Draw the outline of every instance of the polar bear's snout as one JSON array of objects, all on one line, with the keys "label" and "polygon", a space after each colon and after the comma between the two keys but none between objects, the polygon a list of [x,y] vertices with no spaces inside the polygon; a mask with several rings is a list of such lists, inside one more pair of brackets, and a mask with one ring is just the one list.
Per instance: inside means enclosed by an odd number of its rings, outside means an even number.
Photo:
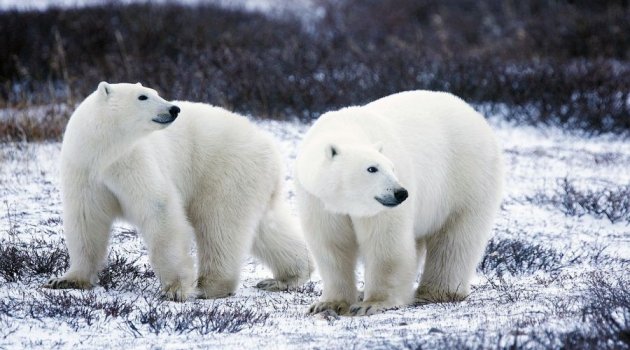
[{"label": "polar bear's snout", "polygon": [[374,197],[378,202],[387,207],[394,207],[400,204],[405,201],[408,197],[408,192],[405,188],[401,187],[394,190],[392,194],[389,194],[385,196],[379,197]]},{"label": "polar bear's snout", "polygon": [[155,122],[161,124],[169,124],[173,122],[177,117],[180,111],[181,111],[179,107],[173,105],[171,106],[170,106],[168,110],[168,114],[166,113],[162,113],[160,114],[156,117],[152,119]]}]

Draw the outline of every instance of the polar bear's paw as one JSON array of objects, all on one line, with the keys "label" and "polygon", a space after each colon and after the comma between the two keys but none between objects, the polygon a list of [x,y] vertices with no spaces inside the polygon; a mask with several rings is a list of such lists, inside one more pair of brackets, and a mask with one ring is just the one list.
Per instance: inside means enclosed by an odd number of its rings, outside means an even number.
[{"label": "polar bear's paw", "polygon": [[347,314],[349,307],[349,303],[342,301],[334,301],[330,302],[318,302],[311,305],[308,312],[310,314],[318,314],[323,312],[330,311],[334,312],[338,315]]},{"label": "polar bear's paw", "polygon": [[49,279],[46,283],[42,285],[43,288],[56,289],[90,289],[94,286],[89,280],[83,280],[61,277],[58,278],[53,278]]},{"label": "polar bear's paw", "polygon": [[434,303],[456,302],[464,300],[467,297],[468,293],[454,292],[433,289],[424,286],[417,289],[414,298],[414,305],[424,305]]},{"label": "polar bear's paw", "polygon": [[296,278],[280,279],[275,279],[271,278],[262,280],[256,284],[256,288],[267,291],[273,291],[271,292],[294,290],[305,282],[301,278],[295,277]]},{"label": "polar bear's paw", "polygon": [[364,301],[353,304],[349,307],[348,315],[353,316],[369,316],[374,314],[379,313],[389,308],[391,308],[394,306],[381,302],[371,302]]},{"label": "polar bear's paw", "polygon": [[196,296],[196,292],[195,288],[190,285],[185,284],[180,281],[178,281],[164,286],[162,293],[162,298],[166,300],[180,302],[186,301],[190,297]]},{"label": "polar bear's paw", "polygon": [[223,298],[228,297],[234,295],[235,289],[236,291],[238,280],[213,280],[206,278],[199,278],[197,285],[198,293],[198,297],[202,299],[212,299]]}]

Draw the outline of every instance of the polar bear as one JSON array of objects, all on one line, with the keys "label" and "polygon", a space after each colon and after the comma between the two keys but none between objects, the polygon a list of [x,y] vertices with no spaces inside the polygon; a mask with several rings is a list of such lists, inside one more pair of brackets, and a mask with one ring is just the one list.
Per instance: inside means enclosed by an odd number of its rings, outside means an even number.
[{"label": "polar bear", "polygon": [[[323,114],[307,132],[298,153],[296,168],[296,191],[300,216],[307,242],[323,280],[324,289],[321,301],[311,305],[309,313],[317,313],[328,310],[351,315],[369,315],[384,309],[407,304],[414,299],[413,284],[422,259],[426,256],[419,286],[415,292],[415,300],[420,303],[461,300],[469,294],[470,282],[491,233],[491,226],[501,200],[503,175],[500,151],[492,131],[483,117],[462,100],[448,93],[427,91],[408,91],[385,97],[363,106],[350,107]],[[359,299],[355,282],[355,267],[359,257],[363,258],[365,271],[364,298]]]},{"label": "polar bear", "polygon": [[[140,230],[148,249],[149,260],[161,283],[166,299],[181,301],[197,294],[202,298],[220,298],[232,294],[237,287],[242,260],[249,250],[272,270],[274,278],[261,281],[257,287],[269,290],[278,290],[296,286],[307,280],[312,269],[307,247],[296,220],[292,218],[283,201],[281,160],[274,142],[245,118],[219,108],[200,103],[164,101],[155,90],[137,84],[109,84],[101,81],[96,90],[81,103],[69,120],[64,136],[61,154],[61,182],[64,230],[70,257],[70,268],[62,277],[49,280],[45,286],[51,288],[90,288],[96,281],[96,276],[105,257],[112,223],[117,217],[130,222]],[[190,250],[194,234],[198,257],[198,275],[195,276]]]}]

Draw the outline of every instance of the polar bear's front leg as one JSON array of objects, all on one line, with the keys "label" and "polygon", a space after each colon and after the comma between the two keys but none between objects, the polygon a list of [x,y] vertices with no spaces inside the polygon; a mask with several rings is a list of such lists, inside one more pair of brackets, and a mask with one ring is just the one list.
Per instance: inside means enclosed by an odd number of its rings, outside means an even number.
[{"label": "polar bear's front leg", "polygon": [[195,278],[193,262],[190,252],[193,236],[193,229],[188,220],[178,191],[171,182],[157,166],[156,162],[144,153],[138,151],[129,155],[110,167],[105,175],[106,184],[119,200],[123,216],[138,228],[146,243],[150,263],[160,281],[164,296],[167,300],[183,301],[197,293],[194,284]]},{"label": "polar bear's front leg", "polygon": [[118,209],[117,202],[111,193],[105,189],[92,189],[77,179],[72,187],[66,186],[63,192],[63,224],[65,237],[70,259],[70,266],[68,271],[61,277],[49,279],[42,287],[56,289],[90,289],[96,282],[97,275],[106,255],[112,221]]},{"label": "polar bear's front leg", "polygon": [[197,237],[198,261],[198,277],[197,286],[200,298],[208,299],[223,298],[234,294],[238,286],[241,267],[245,257],[251,246],[256,225],[256,221],[250,213],[240,217],[232,216],[227,208],[219,208],[223,204],[218,202],[215,208],[205,208],[203,219],[198,220],[196,233]]},{"label": "polar bear's front leg", "polygon": [[396,214],[385,213],[374,217],[366,218],[353,218],[353,223],[356,231],[361,253],[365,266],[365,287],[363,300],[350,306],[349,314],[354,316],[371,315],[386,309],[407,304],[411,301],[413,289],[413,282],[416,270],[416,255],[413,234],[409,225],[403,222],[403,218]]},{"label": "polar bear's front leg", "polygon": [[195,295],[196,291],[194,284],[195,277],[192,258],[190,252],[193,234],[193,229],[187,220],[182,207],[175,198],[152,201],[146,209],[145,218],[139,225],[148,249],[149,260],[161,283],[165,299],[177,301],[184,301],[189,297]]},{"label": "polar bear's front leg", "polygon": [[349,217],[345,215],[332,214],[324,210],[319,200],[307,193],[297,185],[297,190],[301,191],[298,197],[300,209],[300,215],[306,239],[311,250],[320,274],[323,280],[323,293],[320,301],[311,305],[309,313],[314,314],[330,310],[339,314],[345,314],[349,306],[357,301],[358,296],[355,278],[355,272],[358,249],[356,240]]},{"label": "polar bear's front leg", "polygon": [[323,219],[318,227],[304,227],[309,231],[313,230],[307,239],[312,250],[318,269],[323,281],[323,292],[320,301],[310,305],[309,314],[315,314],[330,310],[338,314],[343,314],[347,313],[349,306],[357,301],[358,297],[355,278],[355,272],[358,249],[348,219],[338,218],[334,219],[331,214],[330,220]]}]

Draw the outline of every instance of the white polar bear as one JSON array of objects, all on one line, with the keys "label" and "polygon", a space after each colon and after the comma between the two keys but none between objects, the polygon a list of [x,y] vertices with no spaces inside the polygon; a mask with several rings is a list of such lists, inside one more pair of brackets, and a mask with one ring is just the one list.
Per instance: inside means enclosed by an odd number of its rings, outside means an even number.
[{"label": "white polar bear", "polygon": [[[222,109],[199,103],[165,101],[153,90],[137,84],[109,84],[102,81],[96,91],[84,100],[70,118],[64,137],[61,154],[61,176],[64,228],[70,259],[70,268],[63,277],[51,279],[45,286],[52,288],[88,288],[92,286],[106,254],[112,222],[119,217],[138,227],[147,245],[151,264],[160,280],[166,298],[181,301],[198,292],[201,298],[215,298],[228,296],[236,290],[242,261],[249,250],[272,269],[274,278],[260,282],[257,287],[269,290],[277,290],[295,286],[307,280],[312,269],[306,245],[296,223],[283,203],[281,158],[273,141],[244,118]],[[194,234],[196,238],[198,257],[198,277],[194,274],[190,248]]]},{"label": "white polar bear", "polygon": [[[311,314],[329,310],[352,315],[364,315],[411,302],[415,277],[426,247],[426,258],[419,287],[415,293],[415,301],[422,302],[460,300],[468,296],[470,282],[491,233],[491,225],[500,203],[503,180],[502,162],[499,147],[486,120],[462,100],[448,93],[425,91],[410,91],[392,95],[363,106],[346,108],[322,115],[307,133],[297,157],[296,178],[298,205],[305,235],[323,280],[324,289],[321,301],[310,306]],[[363,258],[365,270],[364,299],[359,301],[354,274],[358,256]]]}]

